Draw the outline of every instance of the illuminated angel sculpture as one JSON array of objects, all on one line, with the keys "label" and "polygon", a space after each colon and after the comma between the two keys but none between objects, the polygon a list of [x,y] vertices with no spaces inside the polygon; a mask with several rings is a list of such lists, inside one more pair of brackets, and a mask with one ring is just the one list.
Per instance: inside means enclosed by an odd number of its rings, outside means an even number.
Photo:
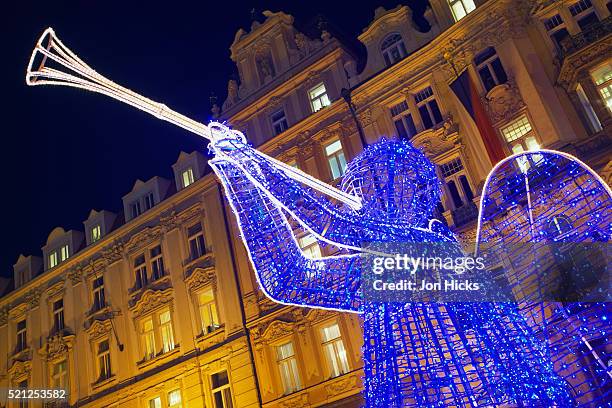
[{"label": "illuminated angel sculpture", "polygon": [[[362,262],[360,254],[363,242],[456,242],[453,234],[441,223],[432,221],[434,208],[439,199],[439,185],[433,164],[408,142],[382,140],[366,149],[348,164],[339,190],[251,148],[242,134],[221,124],[203,125],[114,83],[98,74],[61,43],[49,28],[39,41],[28,67],[27,82],[32,85],[45,84],[67,85],[99,92],[125,102],[209,139],[214,158],[209,162],[222,183],[235,215],[256,276],[264,293],[278,303],[359,313],[363,316],[364,341],[365,399],[368,407],[468,407],[485,406],[572,407],[577,395],[555,370],[547,340],[537,336],[536,324],[531,324],[517,303],[379,303],[363,301],[362,292]],[[294,235],[295,225],[340,251],[334,256],[311,258],[302,251]],[[50,66],[50,61],[72,70],[70,75]],[[38,56],[44,57],[41,65],[35,65]]]}]

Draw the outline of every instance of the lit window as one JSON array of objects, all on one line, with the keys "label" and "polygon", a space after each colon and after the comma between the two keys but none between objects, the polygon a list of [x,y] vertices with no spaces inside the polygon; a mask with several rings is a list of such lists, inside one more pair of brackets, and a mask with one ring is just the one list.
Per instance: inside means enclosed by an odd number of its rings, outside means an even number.
[{"label": "lit window", "polygon": [[62,262],[68,259],[70,255],[69,254],[69,246],[67,245],[65,245],[60,248],[60,261]]},{"label": "lit window", "polygon": [[91,230],[91,235],[90,233],[91,241],[92,243],[98,241],[101,237],[101,229],[100,225],[95,225]]},{"label": "lit window", "polygon": [[17,327],[16,334],[17,332],[16,341],[16,351],[19,352],[25,350],[27,347],[27,326],[26,319],[17,322],[16,329]]},{"label": "lit window", "polygon": [[592,79],[595,84],[605,106],[612,112],[612,64],[608,63],[606,65],[594,70],[591,74]]},{"label": "lit window", "polygon": [[315,236],[311,234],[298,238],[299,245],[305,255],[313,259],[320,258],[322,256],[320,247]]},{"label": "lit window", "polygon": [[160,397],[156,397],[154,398],[149,400],[149,404],[148,408],[162,408],[161,399]]},{"label": "lit window", "polygon": [[168,393],[168,408],[182,408],[182,400],[180,388],[179,389],[173,390]]},{"label": "lit window", "polygon": [[335,323],[322,328],[322,344],[329,368],[330,368],[332,378],[349,372],[348,356],[341,337],[340,329],[337,323]]},{"label": "lit window", "polygon": [[220,327],[216,303],[213,290],[210,288],[203,291],[198,294],[198,304],[200,315],[202,331],[205,334],[211,333]]},{"label": "lit window", "polygon": [[54,389],[59,389],[66,390],[68,387],[67,364],[66,360],[53,364],[51,378],[52,376],[52,384],[51,384]]},{"label": "lit window", "polygon": [[190,259],[193,260],[197,259],[204,255],[206,251],[204,236],[201,223],[199,222],[195,224],[187,229],[189,249],[190,253]]},{"label": "lit window", "polygon": [[497,56],[495,48],[490,47],[477,55],[474,60],[475,64],[476,64],[478,73],[485,88],[488,91],[497,85],[502,84],[507,82],[507,76],[505,71],[498,56]]},{"label": "lit window", "polygon": [[330,105],[330,101],[327,94],[326,89],[323,83],[321,83],[313,88],[309,91],[309,95],[312,111],[316,112],[322,108]]},{"label": "lit window", "polygon": [[346,168],[346,161],[345,157],[340,140],[337,140],[332,142],[325,146],[325,152],[333,179],[335,180],[342,176],[345,172]]},{"label": "lit window", "polygon": [[391,114],[399,137],[403,139],[409,139],[418,133],[417,132],[412,115],[409,111],[408,105],[406,101],[403,101],[395,105],[390,108]]},{"label": "lit window", "polygon": [[213,399],[215,408],[232,408],[233,406],[231,390],[228,377],[227,370],[211,375],[212,391]]},{"label": "lit window", "polygon": [[[584,90],[580,84],[578,84],[576,89],[576,93],[580,102],[582,106],[592,132],[597,132],[602,130],[602,126],[600,121],[595,112],[592,105],[587,96]],[[609,105],[608,107],[610,110],[611,108]]]},{"label": "lit window", "polygon": [[408,55],[403,41],[401,35],[397,33],[394,33],[387,36],[381,45],[381,51],[383,55],[386,65],[389,66],[399,61]]},{"label": "lit window", "polygon": [[569,37],[569,33],[564,22],[562,18],[559,14],[556,14],[551,17],[543,21],[543,23],[558,52],[563,50],[562,46],[563,40]]},{"label": "lit window", "polygon": [[430,129],[435,125],[441,123],[443,120],[439,107],[435,98],[431,87],[427,87],[414,95],[418,110],[425,129]]},{"label": "lit window", "polygon": [[458,157],[440,165],[440,172],[444,180],[444,192],[451,198],[452,202],[448,209],[451,210],[461,207],[465,204],[467,204],[473,200],[474,196],[461,159]]},{"label": "lit window", "polygon": [[192,168],[188,168],[182,172],[182,180],[183,188],[184,188],[192,184],[194,181],[193,169]]},{"label": "lit window", "polygon": [[165,276],[165,272],[163,258],[160,244],[150,250],[150,258],[152,274],[152,279],[157,280],[164,276]]},{"label": "lit window", "polygon": [[155,204],[154,195],[153,193],[148,193],[144,198],[145,210],[151,209]]},{"label": "lit window", "polygon": [[135,258],[134,263],[135,289],[140,289],[148,285],[148,277],[146,263],[144,254]]},{"label": "lit window", "polygon": [[105,300],[104,283],[103,277],[97,277],[93,282],[93,310],[96,311],[101,310],[106,304]]},{"label": "lit window", "polygon": [[167,310],[159,314],[160,332],[161,332],[162,348],[164,353],[173,350],[175,347],[172,324],[171,319],[170,312]]},{"label": "lit window", "polygon": [[289,394],[301,389],[300,379],[295,356],[293,344],[291,341],[277,347],[277,362],[285,394]]},{"label": "lit window", "polygon": [[507,142],[512,142],[519,139],[530,132],[531,132],[532,128],[530,123],[527,117],[524,115],[512,122],[502,129],[502,133]]},{"label": "lit window", "polygon": [[131,217],[134,218],[138,217],[142,212],[139,200],[135,200],[130,206],[131,212]]},{"label": "lit window", "polygon": [[460,20],[476,8],[474,0],[448,0],[450,6],[454,17],[456,22]]},{"label": "lit window", "polygon": [[102,381],[111,377],[111,370],[110,349],[108,340],[105,340],[98,343],[97,350],[98,377],[98,381]]},{"label": "lit window", "polygon": [[273,129],[275,135],[277,135],[288,129],[288,123],[286,118],[285,111],[282,109],[270,115],[271,120]]},{"label": "lit window", "polygon": [[63,298],[53,302],[53,314],[54,328],[55,332],[60,332],[65,328],[64,319],[64,309]]},{"label": "lit window", "polygon": [[58,256],[57,251],[53,251],[48,255],[49,265],[49,269],[50,269],[58,265]]},{"label": "lit window", "polygon": [[142,337],[144,353],[144,359],[147,360],[154,358],[156,354],[155,343],[155,337],[154,326],[152,317],[149,317],[142,322]]}]

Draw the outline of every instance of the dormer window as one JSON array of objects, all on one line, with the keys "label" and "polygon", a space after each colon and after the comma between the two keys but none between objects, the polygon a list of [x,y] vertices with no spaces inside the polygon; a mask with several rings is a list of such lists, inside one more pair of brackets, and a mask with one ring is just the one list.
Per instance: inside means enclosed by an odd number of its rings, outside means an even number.
[{"label": "dormer window", "polygon": [[151,209],[155,204],[154,196],[153,193],[148,193],[144,198],[145,210]]},{"label": "dormer window", "polygon": [[460,20],[476,8],[474,0],[448,0],[449,5],[451,9],[456,22]]},{"label": "dormer window", "polygon": [[194,182],[194,178],[193,169],[190,167],[183,171],[182,170],[181,176],[183,187],[184,188],[190,185]]},{"label": "dormer window", "polygon": [[407,56],[407,52],[403,41],[401,35],[397,33],[394,33],[387,36],[381,45],[381,51],[385,60],[386,65],[389,66],[399,61]]},{"label": "dormer window", "polygon": [[69,247],[66,243],[66,245],[63,245],[60,249],[60,261],[62,262],[68,259],[70,255],[69,252]]},{"label": "dormer window", "polygon": [[309,92],[309,97],[313,113],[316,112],[322,108],[330,105],[330,101],[324,84],[320,82],[320,84],[312,88]]},{"label": "dormer window", "polygon": [[142,212],[139,200],[135,200],[130,206],[131,212],[131,217],[134,218],[135,218],[141,214]]},{"label": "dormer window", "polygon": [[100,240],[101,236],[101,229],[100,225],[96,225],[91,229],[90,234],[91,241],[92,243],[97,241]]},{"label": "dormer window", "polygon": [[48,261],[49,269],[53,268],[58,265],[58,255],[57,251],[52,251],[48,256]]}]

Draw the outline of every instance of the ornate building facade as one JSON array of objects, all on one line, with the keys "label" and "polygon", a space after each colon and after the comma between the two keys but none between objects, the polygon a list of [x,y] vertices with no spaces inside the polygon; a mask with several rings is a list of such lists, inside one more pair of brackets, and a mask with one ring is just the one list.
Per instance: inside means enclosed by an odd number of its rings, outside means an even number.
[{"label": "ornate building facade", "polygon": [[[202,154],[182,153],[173,167],[175,180],[159,178],[136,182],[132,191],[124,196],[122,214],[92,210],[81,232],[57,228],[50,233],[42,256],[20,256],[14,267],[14,288],[0,297],[0,387],[61,388],[68,392],[63,404],[93,407],[175,408],[180,407],[349,407],[361,405],[362,334],[358,315],[277,305],[261,293],[226,201]],[[478,127],[449,85],[466,69],[506,155],[540,146],[570,152],[590,164],[609,184],[611,179],[612,79],[610,3],[602,0],[556,1],[432,0],[424,15],[430,29],[416,28],[409,6],[374,10],[374,19],[357,38],[360,47],[335,35],[334,28],[320,24],[316,35],[296,30],[292,15],[264,11],[264,20],[237,32],[230,49],[240,77],[229,81],[227,99],[214,113],[242,131],[257,148],[327,182],[338,183],[346,164],[368,144],[382,137],[411,139],[438,167],[444,197],[437,210],[464,241],[473,241],[481,189],[492,164]],[[304,251],[314,256],[331,254],[333,249],[319,245],[312,236],[296,230],[296,237]],[[29,401],[29,406],[1,395],[0,407],[42,406],[40,401]]]}]

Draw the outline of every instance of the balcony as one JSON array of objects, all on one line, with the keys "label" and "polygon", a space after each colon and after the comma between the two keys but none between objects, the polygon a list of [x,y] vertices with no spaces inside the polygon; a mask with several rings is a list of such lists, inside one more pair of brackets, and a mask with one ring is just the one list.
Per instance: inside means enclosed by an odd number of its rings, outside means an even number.
[{"label": "balcony", "polygon": [[561,43],[561,51],[560,59],[562,60],[566,57],[573,54],[606,37],[612,32],[612,16],[609,17],[589,26],[584,30],[577,34],[564,39]]}]

